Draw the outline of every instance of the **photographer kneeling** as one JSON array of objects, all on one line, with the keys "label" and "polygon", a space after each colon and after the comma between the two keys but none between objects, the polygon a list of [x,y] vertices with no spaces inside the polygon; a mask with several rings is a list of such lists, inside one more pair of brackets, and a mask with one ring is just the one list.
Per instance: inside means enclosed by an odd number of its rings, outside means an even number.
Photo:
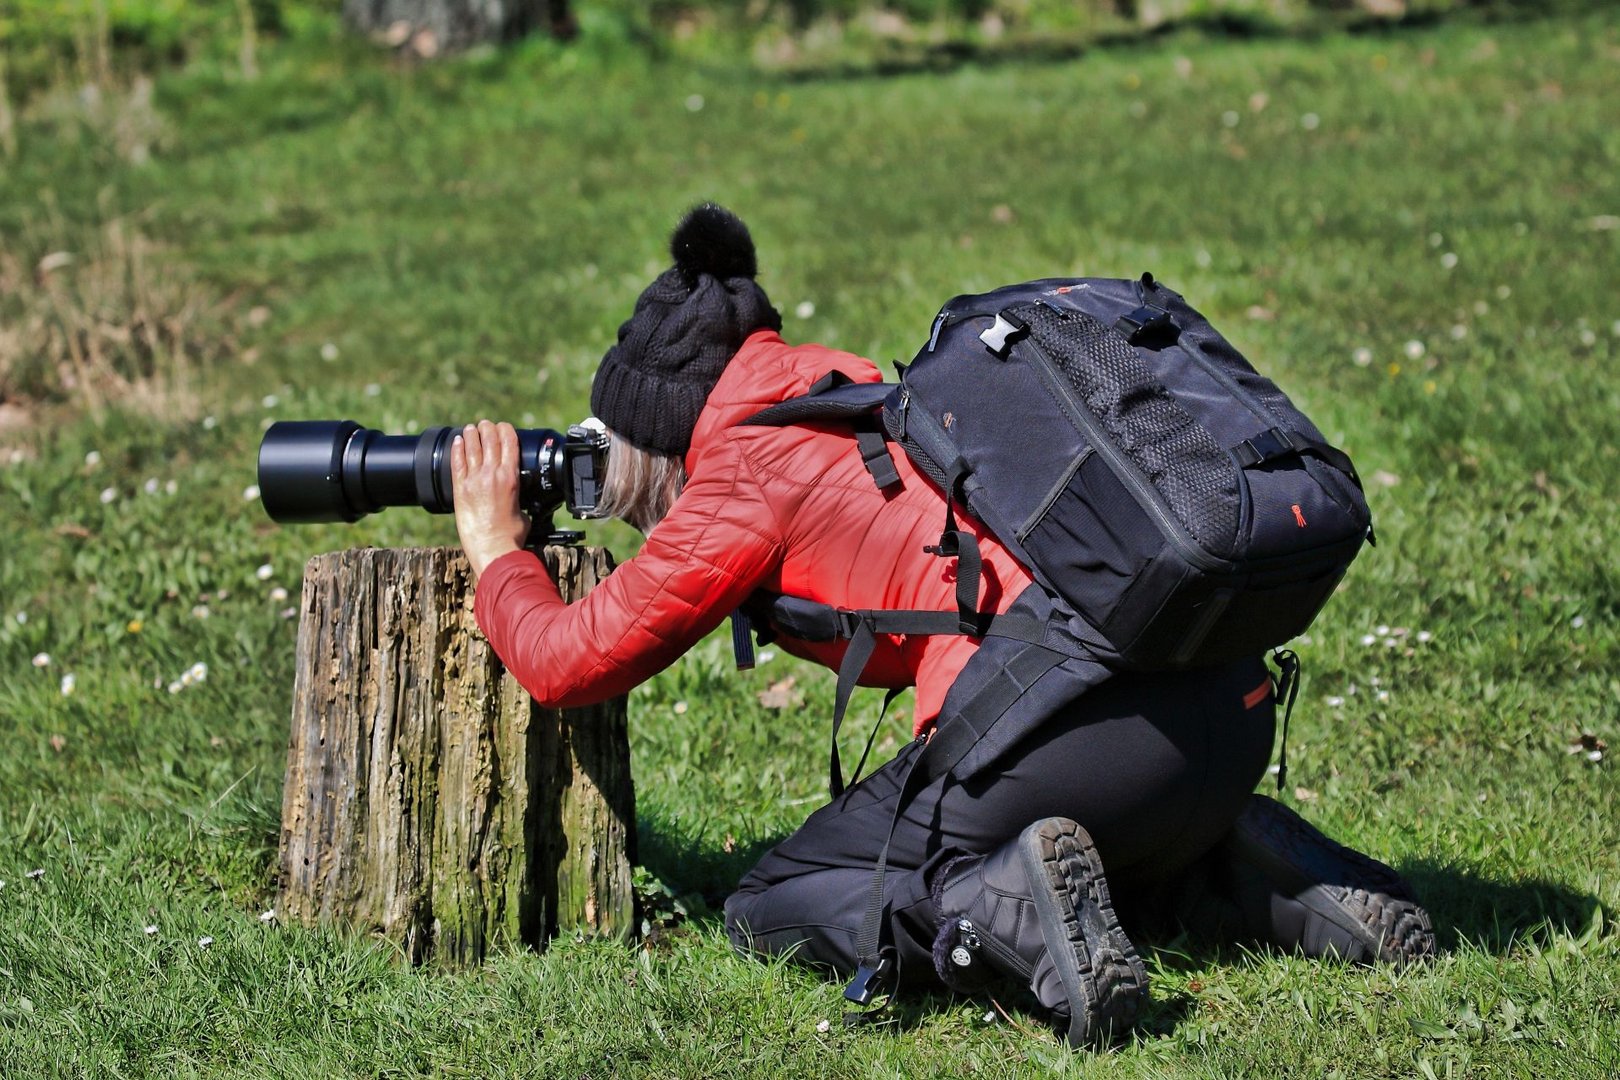
[{"label": "photographer kneeling", "polygon": [[[1261,658],[1192,671],[1127,674],[1080,662],[1024,670],[1019,649],[960,634],[878,634],[862,684],[916,690],[915,740],[874,774],[835,797],[763,858],[725,904],[726,927],[737,948],[871,975],[862,941],[874,864],[887,857],[874,923],[884,959],[880,973],[910,987],[946,986],[966,993],[1006,982],[1030,989],[1071,1044],[1103,1042],[1128,1030],[1146,993],[1146,972],[1120,920],[1176,919],[1192,929],[1355,961],[1410,960],[1434,950],[1426,914],[1393,870],[1332,842],[1278,803],[1251,794],[1268,764],[1274,731],[1274,688]],[[675,264],[646,289],[595,376],[590,404],[613,435],[601,508],[647,533],[645,547],[579,603],[565,605],[536,556],[521,549],[529,525],[517,507],[517,440],[510,424],[468,426],[451,448],[457,528],[477,581],[475,616],[500,658],[544,705],[581,706],[625,692],[670,664],[758,592],[804,598],[842,610],[955,610],[957,560],[937,556],[945,496],[899,452],[892,455],[899,482],[878,490],[847,425],[743,426],[764,408],[804,394],[833,371],[858,384],[881,379],[870,360],[817,345],[787,345],[779,316],[757,283],[754,246],[741,220],[708,204],[686,215],[671,240]],[[971,697],[1010,686],[997,736],[902,801],[902,786],[940,718]],[[1044,618],[1051,608],[1028,571],[977,521],[961,520],[982,553],[980,610]],[[847,643],[800,640],[776,626],[780,648],[837,669]]]}]

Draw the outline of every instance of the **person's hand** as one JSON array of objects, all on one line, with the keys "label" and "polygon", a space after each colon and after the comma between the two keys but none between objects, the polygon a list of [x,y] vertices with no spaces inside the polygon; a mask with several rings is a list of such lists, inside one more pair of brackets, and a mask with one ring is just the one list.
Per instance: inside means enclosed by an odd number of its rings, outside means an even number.
[{"label": "person's hand", "polygon": [[476,425],[468,425],[453,439],[450,451],[454,514],[460,540],[471,567],[475,582],[492,561],[522,547],[531,524],[518,507],[519,444],[515,428],[509,423],[496,424],[484,419]]}]

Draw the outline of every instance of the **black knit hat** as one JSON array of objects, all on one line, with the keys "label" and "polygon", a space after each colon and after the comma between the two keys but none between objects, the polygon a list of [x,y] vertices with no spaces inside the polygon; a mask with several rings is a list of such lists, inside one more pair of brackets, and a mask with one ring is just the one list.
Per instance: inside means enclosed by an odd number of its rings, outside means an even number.
[{"label": "black knit hat", "polygon": [[781,329],[782,319],[756,281],[757,267],[754,245],[745,224],[732,213],[710,202],[688,211],[672,234],[671,250],[675,265],[661,274],[639,297],[632,316],[619,328],[617,344],[607,351],[595,376],[591,396],[592,413],[622,437],[642,449],[673,454],[686,454],[701,410],[727,364],[749,334],[761,328]]}]

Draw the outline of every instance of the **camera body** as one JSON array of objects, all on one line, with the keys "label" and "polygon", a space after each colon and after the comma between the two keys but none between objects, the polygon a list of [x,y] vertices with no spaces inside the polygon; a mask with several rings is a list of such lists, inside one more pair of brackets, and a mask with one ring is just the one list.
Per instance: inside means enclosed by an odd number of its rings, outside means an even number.
[{"label": "camera body", "polygon": [[[437,426],[417,434],[388,435],[351,420],[278,421],[266,431],[259,450],[258,475],[261,500],[270,518],[283,523],[353,521],[389,506],[417,506],[435,514],[454,512],[449,446],[460,426]],[[558,534],[549,529],[552,516],[560,506],[577,518],[595,518],[606,468],[609,439],[606,427],[593,417],[560,432],[543,428],[519,429],[519,505],[534,523],[536,539],[577,540],[577,533]]]}]

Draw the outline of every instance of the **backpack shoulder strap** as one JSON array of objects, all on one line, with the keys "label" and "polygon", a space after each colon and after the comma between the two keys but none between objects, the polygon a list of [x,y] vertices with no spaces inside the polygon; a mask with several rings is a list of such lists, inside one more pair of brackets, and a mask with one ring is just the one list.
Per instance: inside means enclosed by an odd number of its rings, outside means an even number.
[{"label": "backpack shoulder strap", "polygon": [[894,388],[889,382],[857,383],[841,372],[833,371],[816,382],[806,394],[773,405],[742,421],[741,425],[784,426],[807,421],[849,419],[875,412]]},{"label": "backpack shoulder strap", "polygon": [[[834,369],[816,381],[807,393],[768,407],[740,422],[740,426],[784,426],[804,422],[827,421],[847,421],[852,429],[863,461],[879,490],[885,491],[901,482],[876,414],[894,385],[886,383],[856,383],[846,374]],[[763,629],[769,624],[744,606],[732,614],[733,647],[739,671],[754,667],[751,631],[756,625]]]},{"label": "backpack shoulder strap", "polygon": [[888,383],[856,383],[840,371],[832,371],[812,385],[808,393],[771,406],[742,421],[740,426],[779,426],[818,421],[847,421],[853,430],[864,464],[880,490],[886,490],[899,483],[900,479],[885,441],[883,429],[874,416],[895,386]]}]

